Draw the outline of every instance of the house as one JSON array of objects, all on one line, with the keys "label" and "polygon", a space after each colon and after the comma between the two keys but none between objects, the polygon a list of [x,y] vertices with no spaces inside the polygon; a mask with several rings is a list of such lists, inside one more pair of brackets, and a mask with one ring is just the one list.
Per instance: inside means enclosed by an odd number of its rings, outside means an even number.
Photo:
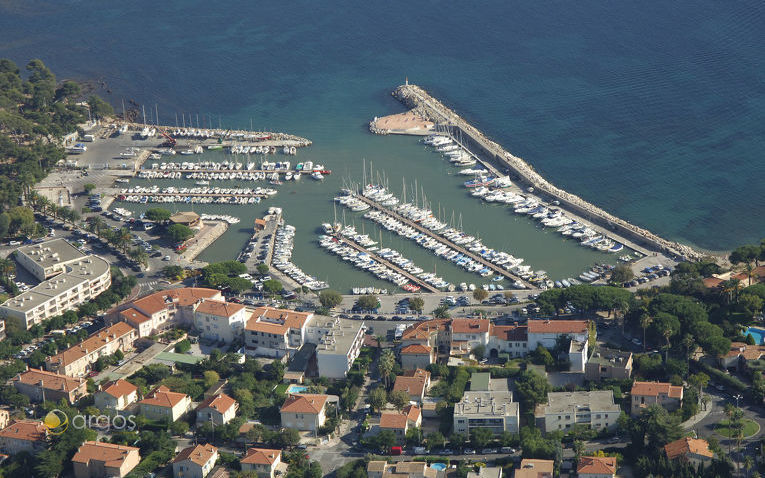
[{"label": "house", "polygon": [[413,427],[417,428],[421,427],[422,423],[422,419],[423,415],[420,407],[416,405],[411,404],[403,407],[402,413],[407,416],[407,425],[409,429]]},{"label": "house", "polygon": [[189,396],[185,394],[170,391],[166,386],[163,385],[158,387],[151,392],[142,400],[138,402],[140,407],[140,413],[149,418],[155,420],[169,420],[171,423],[177,420],[190,410],[191,406],[191,400]]},{"label": "house", "polygon": [[188,227],[196,227],[200,225],[200,215],[192,211],[186,211],[184,212],[177,212],[169,217],[169,221],[174,224],[184,225]]},{"label": "house", "polygon": [[340,379],[345,378],[347,373],[351,368],[355,359],[359,356],[364,340],[366,327],[364,322],[323,316],[318,316],[307,328],[307,340],[311,343],[316,344],[316,356],[319,376]]},{"label": "house", "polygon": [[12,423],[0,431],[0,451],[7,454],[12,455],[23,452],[35,453],[43,450],[47,448],[47,435],[48,429],[41,421],[23,420],[11,422]]},{"label": "house", "polygon": [[240,460],[241,468],[243,472],[255,472],[259,478],[274,478],[276,469],[281,462],[281,450],[273,449],[249,448],[246,453],[245,457]]},{"label": "house", "polygon": [[633,385],[631,392],[631,416],[638,416],[644,409],[653,405],[658,405],[670,411],[676,410],[681,407],[683,396],[683,386],[674,386],[669,383],[655,382],[642,382],[636,381]]},{"label": "house", "polygon": [[244,305],[235,303],[230,303],[219,300],[203,300],[195,305],[194,314],[194,323],[195,327],[200,333],[200,337],[217,342],[222,342],[228,344],[241,335],[248,317],[246,309]]},{"label": "house", "polygon": [[200,444],[195,446],[190,446],[182,450],[175,458],[172,463],[173,475],[176,478],[205,478],[214,467],[218,457],[218,450],[215,446],[208,444]]},{"label": "house", "polygon": [[270,307],[257,307],[246,323],[244,333],[245,353],[249,355],[280,358],[300,348],[306,341],[306,332],[307,326],[314,317],[313,313],[299,312],[287,309],[278,309]]},{"label": "house", "polygon": [[633,361],[632,353],[628,351],[622,351],[599,346],[589,359],[585,367],[585,380],[595,382],[607,379],[623,380],[631,377]]},{"label": "house", "polygon": [[485,428],[491,430],[495,435],[499,435],[506,431],[513,433],[518,433],[519,427],[519,406],[517,402],[513,402],[513,393],[509,391],[466,391],[460,402],[454,405],[453,424],[453,431],[468,436],[474,428]]},{"label": "house", "polygon": [[554,468],[554,460],[530,459],[523,459],[519,468],[515,470],[514,477],[517,478],[553,478]]},{"label": "house", "polygon": [[467,474],[467,478],[502,478],[502,467],[495,467],[483,466],[478,469],[478,472],[470,471]]},{"label": "house", "polygon": [[82,377],[91,371],[93,366],[99,358],[104,358],[110,356],[119,350],[124,353],[133,349],[134,342],[137,337],[137,331],[131,326],[124,322],[118,322],[93,334],[81,342],[60,353],[46,359],[45,368],[49,371],[74,377]]},{"label": "house", "polygon": [[737,371],[746,366],[747,362],[760,360],[765,354],[765,345],[751,345],[741,342],[732,342],[728,353],[724,356],[720,358],[720,365],[726,369]]},{"label": "house", "polygon": [[79,447],[72,460],[75,478],[96,478],[109,477],[122,478],[140,463],[139,448],[128,446],[92,441],[86,441]]},{"label": "house", "polygon": [[488,344],[489,338],[490,321],[486,319],[464,318],[454,318],[451,323],[451,352],[454,354],[469,354],[476,347],[480,345],[484,346]]},{"label": "house", "polygon": [[393,433],[398,443],[403,443],[405,439],[407,431],[409,427],[409,422],[406,414],[395,412],[383,412],[380,418],[379,426],[380,431],[387,430]]},{"label": "house", "polygon": [[614,403],[613,390],[603,391],[553,392],[548,392],[548,402],[538,405],[535,411],[537,426],[545,432],[561,430],[565,431],[575,426],[584,426],[598,430],[606,429],[611,430],[617,427],[617,421],[621,411],[620,406]]},{"label": "house", "polygon": [[229,423],[235,416],[238,409],[238,403],[231,397],[221,393],[208,397],[196,408],[196,419],[197,423],[206,422],[212,422],[216,425],[223,425]]},{"label": "house", "polygon": [[564,337],[570,339],[568,354],[568,358],[571,364],[570,370],[584,372],[588,356],[589,334],[589,321],[585,320],[529,320],[527,324],[528,330],[528,350],[534,350],[540,345],[549,349],[554,348],[560,339]]},{"label": "house", "polygon": [[713,459],[714,454],[709,448],[707,440],[685,437],[665,445],[664,450],[669,460],[677,460],[689,462],[697,466],[702,463],[707,464]]},{"label": "house", "polygon": [[617,464],[616,457],[582,456],[577,465],[577,478],[614,478],[617,470]]},{"label": "house", "polygon": [[411,370],[420,368],[425,369],[429,365],[435,361],[434,351],[430,346],[419,344],[411,344],[401,349],[400,354],[401,363],[404,370]]},{"label": "house", "polygon": [[72,404],[87,394],[87,383],[84,379],[71,377],[33,368],[29,368],[12,379],[14,387],[21,393],[29,397],[31,401],[35,402],[50,401],[54,402],[63,399]]},{"label": "house", "polygon": [[94,394],[95,402],[95,406],[103,411],[110,410],[119,411],[123,410],[131,404],[136,402],[138,398],[138,390],[136,386],[122,379],[106,383],[101,386],[99,391]]},{"label": "house", "polygon": [[402,375],[396,377],[393,389],[393,392],[400,391],[406,392],[409,396],[411,401],[421,404],[426,393],[430,386],[430,372],[420,369],[413,370],[415,371],[406,372]]},{"label": "house", "polygon": [[158,291],[122,305],[110,312],[107,317],[110,322],[124,321],[138,330],[138,337],[145,337],[161,331],[172,328],[179,324],[190,325],[194,323],[194,310],[197,304],[203,300],[224,300],[220,290],[205,288],[188,287]]},{"label": "house", "polygon": [[492,358],[497,358],[500,353],[506,353],[511,357],[520,357],[524,356],[529,352],[528,345],[528,326],[515,323],[514,325],[502,326],[492,325],[490,331],[489,343],[487,346],[488,355]]},{"label": "house", "polygon": [[426,462],[402,462],[388,463],[384,461],[370,461],[367,465],[367,474],[368,478],[436,478],[438,474],[437,470],[428,466]]},{"label": "house", "polygon": [[282,426],[286,428],[292,428],[305,431],[316,431],[325,424],[326,414],[325,405],[330,397],[328,395],[316,394],[292,394],[287,397],[280,410]]}]

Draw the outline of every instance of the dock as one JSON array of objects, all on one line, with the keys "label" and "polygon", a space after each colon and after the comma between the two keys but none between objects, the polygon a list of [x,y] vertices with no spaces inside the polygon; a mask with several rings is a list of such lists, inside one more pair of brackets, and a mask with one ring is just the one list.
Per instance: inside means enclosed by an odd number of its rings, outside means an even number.
[{"label": "dock", "polygon": [[420,116],[436,123],[440,129],[446,129],[452,137],[460,135],[463,143],[471,150],[476,150],[483,159],[482,163],[491,162],[506,170],[513,180],[529,188],[533,188],[533,193],[549,201],[558,201],[561,208],[603,229],[605,234],[623,243],[628,247],[645,248],[685,260],[701,260],[705,255],[686,245],[665,239],[645,229],[630,223],[605,211],[577,196],[558,188],[545,179],[523,160],[507,151],[420,87],[407,82],[394,90],[393,96],[410,108]]},{"label": "dock", "polygon": [[[178,142],[182,141],[197,144],[218,144],[224,147],[230,147],[236,145],[267,146],[281,147],[286,146],[300,148],[310,146],[312,141],[298,136],[279,132],[236,130],[195,126],[163,125],[123,122],[117,126],[128,125],[128,134],[139,134],[145,128],[156,130],[154,135],[147,138],[162,139],[167,137],[162,135],[163,132]],[[192,134],[175,134],[176,131]]]},{"label": "dock", "polygon": [[536,289],[536,286],[493,263],[455,243],[444,237],[439,235],[434,232],[388,208],[360,194],[354,194],[354,197],[364,202],[373,208],[411,227],[433,239],[475,261],[489,268],[496,273],[514,280],[520,281],[528,289]]},{"label": "dock", "polygon": [[143,192],[141,193],[122,194],[118,195],[118,200],[123,200],[122,196],[139,196],[151,198],[168,197],[179,197],[202,198],[261,198],[261,199],[269,197],[269,195],[262,193],[243,193],[239,194],[221,193],[182,193],[178,192],[174,193],[157,193]]}]

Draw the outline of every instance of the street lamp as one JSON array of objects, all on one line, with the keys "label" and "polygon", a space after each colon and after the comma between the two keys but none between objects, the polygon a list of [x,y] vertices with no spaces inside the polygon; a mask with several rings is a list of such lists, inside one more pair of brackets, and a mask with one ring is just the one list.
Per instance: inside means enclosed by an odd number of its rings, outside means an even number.
[{"label": "street lamp", "polygon": [[732,397],[736,400],[736,408],[739,408],[739,406],[738,404],[740,399],[743,398],[742,395],[738,394]]}]

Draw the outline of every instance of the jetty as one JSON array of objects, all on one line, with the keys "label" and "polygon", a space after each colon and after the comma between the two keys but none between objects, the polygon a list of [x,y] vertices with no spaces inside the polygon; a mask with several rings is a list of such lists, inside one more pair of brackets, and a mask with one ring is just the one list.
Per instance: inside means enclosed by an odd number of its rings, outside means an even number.
[{"label": "jetty", "polygon": [[402,215],[397,212],[382,205],[373,200],[366,197],[361,194],[353,193],[353,197],[368,204],[371,208],[375,209],[415,229],[421,233],[479,263],[498,274],[520,282],[528,289],[536,289],[536,286],[501,267],[468,250],[460,245],[436,233],[416,222]]},{"label": "jetty", "polygon": [[678,259],[689,260],[701,260],[705,255],[689,246],[665,239],[645,229],[630,223],[605,211],[577,196],[554,186],[522,159],[510,153],[428,93],[422,88],[408,82],[396,88],[392,95],[413,111],[417,116],[436,124],[438,130],[443,131],[453,137],[460,136],[460,144],[465,145],[471,151],[475,151],[485,159],[504,169],[517,183],[521,184],[536,195],[551,202],[557,201],[561,208],[579,217],[604,229],[605,233],[612,236],[617,235],[616,239],[630,246],[630,242],[639,247],[661,252]]},{"label": "jetty", "polygon": [[308,139],[287,133],[263,131],[257,132],[253,131],[203,127],[162,125],[126,122],[116,125],[121,128],[126,128],[125,133],[138,135],[143,139],[153,138],[158,139],[165,139],[173,144],[179,141],[192,141],[196,144],[218,144],[225,148],[237,145],[285,147],[284,146],[300,148],[309,146],[313,143]]}]

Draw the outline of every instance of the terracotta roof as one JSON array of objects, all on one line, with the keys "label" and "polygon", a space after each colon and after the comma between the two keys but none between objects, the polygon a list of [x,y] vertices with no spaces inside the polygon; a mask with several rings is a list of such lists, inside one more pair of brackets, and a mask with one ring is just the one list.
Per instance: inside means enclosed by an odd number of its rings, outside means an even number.
[{"label": "terracotta roof", "polygon": [[136,327],[141,324],[152,319],[150,317],[144,314],[136,309],[131,307],[122,311],[119,313],[120,317],[124,319],[128,323],[133,325]]},{"label": "terracotta roof", "polygon": [[207,398],[196,408],[199,410],[206,408],[210,408],[215,410],[222,414],[229,410],[229,409],[237,404],[236,400],[225,394],[221,393]]},{"label": "terracotta roof", "polygon": [[312,314],[285,309],[279,309],[268,307],[258,307],[254,311],[247,323],[245,329],[253,331],[264,332],[278,335],[282,335],[290,329],[302,329]]},{"label": "terracotta roof", "polygon": [[240,463],[246,464],[267,465],[272,465],[280,458],[281,450],[273,449],[249,448],[246,453],[246,456],[240,460]]},{"label": "terracotta roof", "polygon": [[605,474],[615,475],[617,467],[615,457],[582,456],[578,464],[577,471],[578,474]]},{"label": "terracotta roof", "polygon": [[125,460],[131,454],[139,454],[139,448],[121,445],[92,441],[85,441],[78,449],[72,460],[74,462],[89,464],[91,461],[104,463],[104,466],[112,468],[119,468]]},{"label": "terracotta roof", "polygon": [[725,356],[729,358],[741,356],[748,360],[756,360],[760,359],[762,355],[765,355],[765,345],[747,345],[746,343],[738,342],[732,342],[729,352]]},{"label": "terracotta roof", "polygon": [[419,373],[415,372],[412,376],[396,376],[393,392],[402,390],[411,395],[422,396],[425,391],[428,381],[429,383],[430,373],[419,368]]},{"label": "terracotta roof", "polygon": [[409,405],[403,408],[403,412],[406,416],[409,421],[415,422],[421,417],[421,412],[420,408],[416,405]]},{"label": "terracotta roof", "polygon": [[212,458],[217,454],[217,448],[210,444],[200,444],[195,446],[191,446],[184,449],[174,458],[173,463],[189,460],[202,467]]},{"label": "terracotta roof", "polygon": [[702,281],[703,285],[707,288],[713,289],[714,288],[718,288],[724,281],[721,279],[714,277],[710,277],[708,278],[704,278]]},{"label": "terracotta roof", "polygon": [[413,355],[418,354],[425,354],[429,355],[432,351],[431,347],[420,344],[411,344],[401,349],[401,354],[406,355],[411,354]]},{"label": "terracotta roof", "polygon": [[452,320],[452,333],[459,333],[463,334],[468,333],[484,333],[488,332],[490,323],[487,319],[456,318]]},{"label": "terracotta roof", "polygon": [[221,296],[220,291],[214,289],[204,288],[180,288],[159,291],[138,299],[133,302],[133,306],[149,316],[167,308],[168,304],[173,303],[177,306],[182,307],[191,305],[202,299],[211,299]]},{"label": "terracotta roof", "polygon": [[29,368],[28,370],[14,377],[13,381],[22,383],[33,386],[39,386],[41,382],[44,389],[70,392],[82,386],[86,383],[84,379],[76,378],[71,377],[33,368]]},{"label": "terracotta roof", "polygon": [[405,429],[407,426],[407,415],[400,413],[383,413],[380,418],[379,427],[386,429]]},{"label": "terracotta roof", "polygon": [[0,432],[0,437],[29,441],[44,441],[47,435],[47,428],[41,421],[21,420],[13,422],[1,431]]},{"label": "terracotta roof", "polygon": [[288,396],[280,410],[281,412],[296,413],[305,413],[316,414],[320,413],[328,399],[328,395],[316,394],[293,394]]},{"label": "terracotta roof", "polygon": [[519,469],[515,470],[514,478],[552,478],[554,469],[554,461],[550,460],[534,459],[522,459]]},{"label": "terracotta roof", "polygon": [[402,335],[402,340],[427,340],[430,336],[431,333],[437,332],[440,330],[446,330],[446,326],[451,322],[451,319],[434,319],[430,320],[418,322],[406,329]]},{"label": "terracotta roof", "polygon": [[588,329],[588,320],[551,320],[528,320],[528,333],[585,333]]},{"label": "terracotta roof", "polygon": [[671,398],[675,398],[682,399],[683,393],[683,386],[674,386],[669,383],[657,382],[642,382],[636,381],[633,385],[631,392],[632,396],[649,396],[656,397],[661,394],[669,396]]},{"label": "terracotta roof", "polygon": [[500,326],[492,325],[490,331],[490,335],[494,336],[504,341],[509,341],[520,342],[527,341],[528,327],[515,325],[511,326]]},{"label": "terracotta roof", "polygon": [[135,332],[134,328],[125,322],[117,322],[109,327],[98,331],[81,342],[58,354],[51,357],[47,360],[49,363],[56,364],[63,366],[69,365],[91,353],[98,350],[112,342],[120,339]]},{"label": "terracotta roof", "polygon": [[121,379],[105,384],[102,388],[102,391],[116,398],[119,398],[130,394],[137,391],[137,387],[131,383]]},{"label": "terracotta roof", "polygon": [[715,455],[709,448],[708,442],[702,439],[697,439],[686,437],[676,441],[666,444],[664,448],[668,458],[671,460],[690,453],[711,458]]},{"label": "terracotta roof", "polygon": [[162,407],[171,408],[175,406],[183,400],[189,397],[185,394],[170,391],[167,387],[163,385],[156,388],[145,398],[139,402],[140,404],[153,405]]},{"label": "terracotta roof", "polygon": [[201,313],[223,317],[230,317],[246,308],[244,305],[240,304],[214,300],[205,300],[197,306],[195,311]]}]

